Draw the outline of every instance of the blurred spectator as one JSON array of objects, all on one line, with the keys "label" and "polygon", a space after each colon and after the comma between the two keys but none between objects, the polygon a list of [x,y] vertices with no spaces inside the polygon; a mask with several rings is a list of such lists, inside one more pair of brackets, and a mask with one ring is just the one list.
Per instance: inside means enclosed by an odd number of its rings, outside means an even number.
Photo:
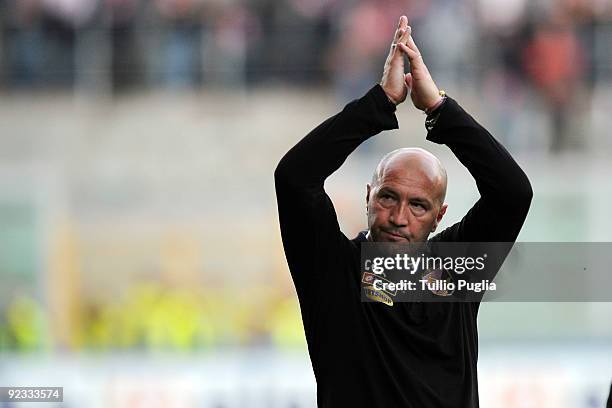
[{"label": "blurred spectator", "polygon": [[138,41],[138,33],[136,25],[136,20],[139,10],[139,0],[104,0],[106,23],[108,26],[110,38],[110,56],[111,82],[113,91],[123,90],[137,85],[142,81],[143,75],[142,59],[140,53],[141,50]]},{"label": "blurred spectator", "polygon": [[325,59],[330,44],[331,30],[330,13],[337,4],[336,0],[329,1],[311,0],[295,1],[291,0],[283,1],[260,0],[255,2],[245,2],[247,13],[246,25],[249,47],[246,51],[246,67],[249,82],[260,81],[275,81],[282,80],[292,84],[309,84],[327,78]]},{"label": "blurred spectator", "polygon": [[341,21],[338,31],[339,35],[332,59],[332,67],[340,100],[351,100],[361,96],[366,90],[379,81],[382,74],[380,67],[388,51],[390,32],[392,36],[397,18],[390,19],[382,5],[388,4],[368,0],[357,4],[352,10],[348,10]]},{"label": "blurred spectator", "polygon": [[40,27],[41,7],[37,0],[12,0],[3,5],[2,12],[5,27],[4,32],[7,57],[6,68],[8,79],[15,86],[31,86],[40,80],[42,60],[41,56],[42,52],[41,42],[42,38]]},{"label": "blurred spectator", "polygon": [[525,94],[524,75],[521,62],[521,55],[525,37],[526,0],[514,0],[501,3],[495,0],[479,0],[477,4],[478,8],[474,14],[478,16],[477,26],[477,57],[472,60],[478,61],[475,71],[480,78],[481,84],[476,80],[476,86],[481,88],[484,92],[486,104],[495,123],[495,135],[511,150],[525,148],[527,144],[522,138],[525,131],[521,118],[525,108]]},{"label": "blurred spectator", "polygon": [[565,13],[563,9],[554,9],[550,19],[535,27],[535,32],[523,52],[523,62],[527,74],[536,91],[543,97],[549,110],[552,128],[551,133],[551,151],[557,152],[567,148],[572,129],[570,128],[572,111],[575,105],[577,93],[581,86],[585,71],[584,51],[580,46],[570,16]]},{"label": "blurred spectator", "polygon": [[192,87],[200,82],[202,37],[204,29],[201,16],[202,6],[202,0],[156,0],[155,4],[158,12],[162,19],[163,43],[161,52],[163,56],[162,69],[162,83],[172,87]]},{"label": "blurred spectator", "polygon": [[[339,101],[343,102],[359,97],[373,85],[379,81],[382,74],[380,69],[387,55],[390,44],[389,39],[396,27],[398,16],[403,15],[408,15],[410,25],[417,27],[430,9],[431,1],[383,0],[385,1],[362,0],[336,10],[334,32],[336,36],[328,61],[334,80]],[[433,13],[432,19],[437,18]]]},{"label": "blurred spectator", "polygon": [[[431,0],[422,19],[416,19],[412,15],[410,23],[418,34],[418,40],[420,49],[423,53],[430,71],[440,87],[445,88],[458,83],[473,82],[473,67],[475,59],[476,36],[477,32],[476,15],[470,4],[466,2],[458,2],[454,0]],[[447,34],[444,41],[440,41],[441,31]]]},{"label": "blurred spectator", "polygon": [[329,13],[330,7],[334,6],[335,1],[325,2],[318,0],[288,0],[277,7],[276,21],[277,29],[277,41],[275,45],[276,50],[273,61],[276,66],[283,67],[281,75],[292,83],[311,83],[326,76],[322,71],[322,63],[326,54],[329,43],[330,30]]},{"label": "blurred spectator", "polygon": [[97,4],[97,0],[40,0],[43,12],[42,19],[42,26],[44,61],[44,84],[70,86],[74,84],[76,76],[76,50],[78,30],[93,17]]},{"label": "blurred spectator", "polygon": [[214,15],[215,21],[212,30],[211,39],[208,43],[205,65],[210,72],[211,82],[226,87],[242,87],[246,85],[247,79],[247,62],[248,50],[260,40],[261,26],[257,17],[249,8],[241,4],[232,4],[217,10]]}]

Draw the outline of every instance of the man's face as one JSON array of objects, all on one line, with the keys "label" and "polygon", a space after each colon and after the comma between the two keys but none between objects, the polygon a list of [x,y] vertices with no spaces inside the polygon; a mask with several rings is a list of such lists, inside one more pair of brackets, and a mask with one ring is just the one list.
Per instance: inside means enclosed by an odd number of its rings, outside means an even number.
[{"label": "man's face", "polygon": [[419,242],[426,241],[430,233],[434,231],[445,213],[447,205],[442,203],[444,194],[441,189],[445,189],[444,180],[429,169],[421,167],[418,163],[405,163],[391,161],[384,169],[376,182],[367,186],[367,196],[369,239],[378,242]]}]

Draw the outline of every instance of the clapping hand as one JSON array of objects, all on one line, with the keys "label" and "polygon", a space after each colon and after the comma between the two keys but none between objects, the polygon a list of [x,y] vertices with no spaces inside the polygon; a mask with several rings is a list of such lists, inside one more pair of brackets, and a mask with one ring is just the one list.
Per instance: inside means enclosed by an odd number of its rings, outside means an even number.
[{"label": "clapping hand", "polygon": [[[421,54],[412,37],[412,30],[405,15],[401,17],[384,67],[381,85],[388,98],[397,105],[404,102],[409,92],[415,108],[425,111],[435,106],[440,100],[439,90],[432,78],[424,62]],[[405,67],[404,54],[408,59],[410,66],[410,72],[405,73]]]}]

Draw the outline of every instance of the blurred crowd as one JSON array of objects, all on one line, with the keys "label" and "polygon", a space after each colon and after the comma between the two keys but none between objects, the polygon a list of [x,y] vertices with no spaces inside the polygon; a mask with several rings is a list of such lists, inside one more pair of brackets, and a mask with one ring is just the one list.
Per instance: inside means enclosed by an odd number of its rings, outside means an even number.
[{"label": "blurred crowd", "polygon": [[513,111],[523,107],[527,87],[541,99],[553,124],[551,148],[560,151],[566,142],[571,112],[589,109],[589,91],[597,81],[608,82],[612,75],[612,58],[609,46],[612,35],[612,0],[353,0],[40,0],[0,0],[0,87],[7,89],[35,88],[86,89],[117,92],[138,88],[178,87],[196,89],[209,87],[240,88],[274,83],[295,86],[332,83],[341,101],[358,96],[377,80],[399,15],[408,15],[418,42],[437,81],[444,83],[461,83],[483,89],[499,99],[499,119],[510,134],[515,123]]},{"label": "blurred crowd", "polygon": [[2,85],[7,86],[72,86],[102,79],[106,75],[114,90],[132,86],[181,85],[194,86],[210,84],[240,85],[271,81],[301,84],[335,79],[339,86],[349,89],[376,80],[399,14],[407,14],[432,69],[451,76],[478,75],[496,65],[501,66],[511,82],[513,75],[524,75],[554,103],[561,105],[571,92],[571,85],[581,79],[593,81],[597,64],[610,63],[608,49],[597,49],[596,30],[612,25],[612,3],[608,0],[561,0],[557,1],[507,0],[359,0],[351,1],[327,0],[30,0],[0,0],[0,25],[2,52]]}]

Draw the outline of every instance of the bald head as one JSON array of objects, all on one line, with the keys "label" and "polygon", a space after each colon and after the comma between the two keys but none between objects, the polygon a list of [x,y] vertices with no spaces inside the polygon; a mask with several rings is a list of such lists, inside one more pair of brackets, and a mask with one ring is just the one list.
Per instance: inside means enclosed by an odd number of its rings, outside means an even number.
[{"label": "bald head", "polygon": [[391,176],[395,178],[417,178],[429,189],[440,205],[444,202],[447,185],[447,173],[438,158],[426,150],[419,148],[401,148],[388,153],[381,159],[374,172],[372,180],[372,188],[378,186],[380,182],[386,178]]}]

